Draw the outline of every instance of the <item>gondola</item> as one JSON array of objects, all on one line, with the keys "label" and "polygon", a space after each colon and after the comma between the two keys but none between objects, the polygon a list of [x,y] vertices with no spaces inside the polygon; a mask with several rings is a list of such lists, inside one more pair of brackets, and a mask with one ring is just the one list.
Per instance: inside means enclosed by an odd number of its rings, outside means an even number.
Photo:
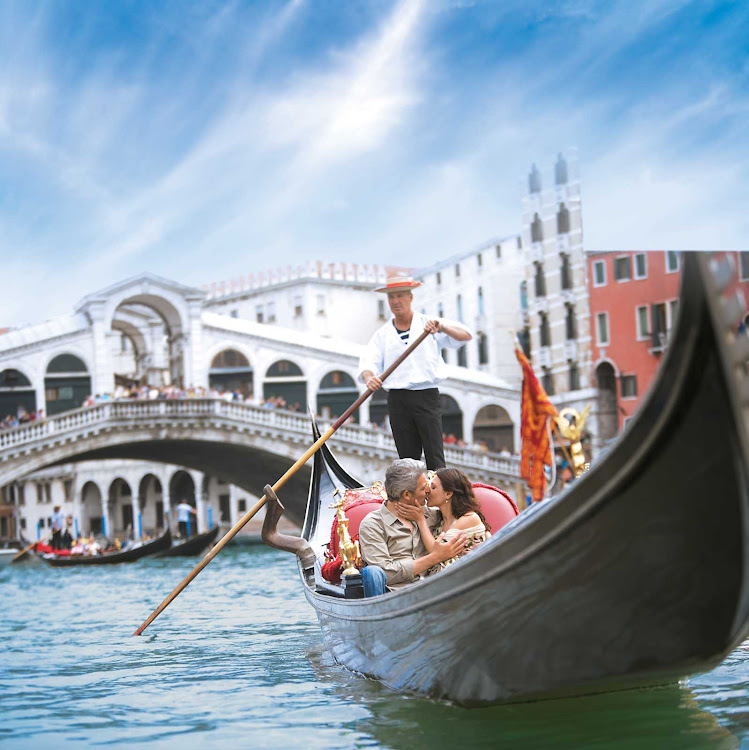
[{"label": "gondola", "polygon": [[125,550],[107,552],[97,555],[63,555],[52,553],[43,555],[43,560],[52,567],[69,567],[83,565],[100,565],[133,562],[147,556],[156,554],[170,548],[171,544],[171,534],[168,527],[161,535],[151,540]]},{"label": "gondola", "polygon": [[297,553],[303,593],[317,614],[325,644],[337,662],[353,671],[377,679],[393,689],[474,705],[533,700],[668,683],[714,667],[749,635],[749,385],[746,372],[749,344],[744,335],[736,337],[737,309],[720,296],[725,266],[698,254],[684,254],[679,322],[657,379],[635,419],[600,460],[562,494],[524,511],[485,543],[437,575],[374,599],[346,599],[342,588],[321,579],[320,563],[333,521],[332,491],[361,486],[337,461],[326,445],[316,454],[302,539],[284,538],[281,547]]},{"label": "gondola", "polygon": [[158,553],[157,557],[191,556],[200,554],[214,543],[218,535],[220,529],[219,525],[206,532],[200,533],[188,538],[184,541],[173,540],[172,546],[164,551]]}]

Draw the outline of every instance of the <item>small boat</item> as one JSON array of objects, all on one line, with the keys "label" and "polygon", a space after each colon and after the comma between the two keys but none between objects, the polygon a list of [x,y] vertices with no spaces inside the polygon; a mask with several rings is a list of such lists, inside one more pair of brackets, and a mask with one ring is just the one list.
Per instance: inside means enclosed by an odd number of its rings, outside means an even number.
[{"label": "small boat", "polygon": [[166,557],[189,556],[198,555],[214,544],[221,528],[218,525],[208,531],[190,537],[183,541],[174,539],[170,548],[158,553],[157,557]]},{"label": "small boat", "polygon": [[69,567],[81,565],[100,565],[132,562],[147,556],[156,554],[170,548],[171,544],[171,534],[168,528],[160,536],[145,542],[137,542],[127,549],[102,553],[97,555],[89,555],[50,553],[43,555],[43,560],[52,567]]},{"label": "small boat", "polygon": [[18,549],[0,549],[0,568],[4,567],[10,564],[19,551]]},{"label": "small boat", "polygon": [[[721,260],[685,253],[678,326],[655,383],[636,417],[599,462],[557,497],[527,509],[474,550],[438,574],[377,598],[347,600],[343,588],[322,579],[321,564],[331,533],[333,490],[360,487],[325,445],[316,453],[302,538],[282,537],[271,544],[297,554],[303,593],[318,616],[325,644],[337,662],[353,671],[377,679],[392,688],[473,705],[523,701],[669,683],[716,666],[749,635],[749,377],[749,338],[737,332],[738,308],[722,297],[721,289],[729,280]],[[271,539],[275,512],[268,506],[264,538]]]}]

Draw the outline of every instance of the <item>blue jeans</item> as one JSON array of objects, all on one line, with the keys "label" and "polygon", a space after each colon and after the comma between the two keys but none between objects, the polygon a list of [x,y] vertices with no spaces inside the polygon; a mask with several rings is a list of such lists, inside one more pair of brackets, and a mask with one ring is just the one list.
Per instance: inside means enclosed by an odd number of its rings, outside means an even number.
[{"label": "blue jeans", "polygon": [[386,585],[386,574],[379,566],[367,566],[360,571],[361,575],[365,598],[383,595],[387,592]]}]

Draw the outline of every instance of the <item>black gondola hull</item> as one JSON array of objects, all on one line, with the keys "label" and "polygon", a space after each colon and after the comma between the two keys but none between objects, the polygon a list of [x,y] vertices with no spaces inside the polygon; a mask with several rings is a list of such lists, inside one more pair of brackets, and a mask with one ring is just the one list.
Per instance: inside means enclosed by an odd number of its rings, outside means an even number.
[{"label": "black gondola hull", "polygon": [[99,555],[69,555],[65,556],[50,554],[43,556],[44,561],[52,567],[71,567],[83,565],[103,565],[132,562],[147,556],[154,555],[167,549],[171,546],[171,533],[168,528],[160,536],[138,547],[117,552],[106,553]]},{"label": "black gondola hull", "polygon": [[159,557],[168,557],[191,556],[198,555],[210,547],[215,542],[220,530],[220,526],[216,526],[206,532],[201,533],[191,537],[184,541],[179,542],[175,540],[171,547],[158,554]]},{"label": "black gondola hull", "polygon": [[[685,281],[680,330],[653,390],[634,423],[606,457],[562,496],[524,514],[467,557],[433,577],[377,599],[349,601],[305,587],[305,596],[317,612],[326,645],[340,664],[397,688],[473,704],[515,701],[667,682],[715,666],[749,633],[749,510],[746,436],[699,273],[693,271]],[[325,447],[316,460],[304,536],[319,545],[330,515],[325,510],[332,485],[355,486]]]}]

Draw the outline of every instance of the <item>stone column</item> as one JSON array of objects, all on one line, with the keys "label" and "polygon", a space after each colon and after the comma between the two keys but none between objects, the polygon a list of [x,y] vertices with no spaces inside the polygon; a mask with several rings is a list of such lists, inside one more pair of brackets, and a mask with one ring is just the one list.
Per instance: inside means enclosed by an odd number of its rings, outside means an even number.
[{"label": "stone column", "polygon": [[370,424],[370,409],[371,397],[362,403],[358,410],[359,422],[360,425],[368,427]]},{"label": "stone column", "polygon": [[165,523],[165,524],[174,534],[175,531],[171,515],[170,492],[168,475],[162,475],[160,479],[162,490],[162,501]]},{"label": "stone column", "polygon": [[88,311],[92,321],[94,366],[94,371],[92,375],[92,389],[94,393],[112,393],[114,389],[114,378],[109,347],[110,343],[108,334],[109,322],[106,315],[106,304],[104,300],[95,300],[90,303]]},{"label": "stone column", "polygon": [[201,533],[206,530],[206,520],[205,505],[203,493],[203,481],[204,475],[200,472],[190,472],[194,482],[195,490],[195,498],[197,517],[196,515],[197,527],[197,533]]},{"label": "stone column", "polygon": [[114,539],[112,524],[109,511],[109,491],[108,488],[101,492],[102,510],[102,516],[104,520],[104,535],[108,538]]}]

